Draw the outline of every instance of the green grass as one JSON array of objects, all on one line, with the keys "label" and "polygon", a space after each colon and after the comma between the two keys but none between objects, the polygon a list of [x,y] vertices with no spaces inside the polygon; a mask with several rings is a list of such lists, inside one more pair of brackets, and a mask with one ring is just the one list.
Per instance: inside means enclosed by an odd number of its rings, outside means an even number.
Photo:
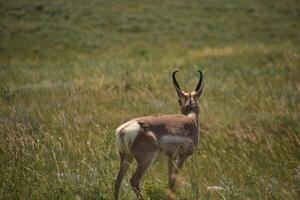
[{"label": "green grass", "polygon": [[[119,160],[114,138],[114,129],[122,123],[134,117],[159,113],[179,113],[176,94],[171,81],[171,72],[179,68],[178,80],[186,91],[194,89],[198,76],[196,70],[203,70],[205,77],[205,92],[200,102],[200,118],[201,132],[200,147],[186,163],[180,174],[183,180],[176,194],[177,199],[229,199],[298,199],[300,192],[300,53],[299,49],[300,39],[300,5],[297,0],[279,1],[256,1],[232,0],[224,2],[214,0],[206,1],[88,1],[8,1],[0,0],[0,199],[113,199],[113,183],[118,170]],[[144,195],[151,200],[161,199],[167,187],[166,163],[156,163],[146,174],[142,186]],[[133,199],[134,194],[128,181],[135,167],[134,163],[122,184],[121,199]],[[206,190],[208,186],[222,186],[224,190],[216,192]]]}]

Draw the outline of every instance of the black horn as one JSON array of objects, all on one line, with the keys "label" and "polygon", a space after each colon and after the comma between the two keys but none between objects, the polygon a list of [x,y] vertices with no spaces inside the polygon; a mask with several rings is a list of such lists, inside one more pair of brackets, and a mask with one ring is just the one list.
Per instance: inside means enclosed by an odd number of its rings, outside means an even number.
[{"label": "black horn", "polygon": [[198,83],[195,91],[197,91],[201,88],[202,88],[203,83],[202,85],[203,75],[201,70],[198,70],[198,71],[200,75],[199,82]]},{"label": "black horn", "polygon": [[176,73],[179,71],[177,70],[175,71],[174,71],[172,75],[173,81],[173,83],[175,87],[176,91],[178,95],[178,96],[182,96],[183,94],[178,83],[176,79]]},{"label": "black horn", "polygon": [[181,90],[179,85],[176,79],[176,73],[179,71],[177,70],[173,72],[172,76],[173,80],[173,84],[175,85],[176,89],[177,89]]}]

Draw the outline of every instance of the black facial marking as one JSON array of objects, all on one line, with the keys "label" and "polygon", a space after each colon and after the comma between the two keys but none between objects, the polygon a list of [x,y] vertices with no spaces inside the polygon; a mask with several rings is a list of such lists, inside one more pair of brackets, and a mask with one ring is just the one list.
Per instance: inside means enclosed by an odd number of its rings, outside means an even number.
[{"label": "black facial marking", "polygon": [[180,105],[181,111],[181,113],[186,115],[192,112],[198,113],[199,110],[197,102],[195,98],[195,95],[192,95],[192,93],[187,93],[189,94],[185,94],[184,97],[180,98],[179,97],[179,101],[178,99]]}]

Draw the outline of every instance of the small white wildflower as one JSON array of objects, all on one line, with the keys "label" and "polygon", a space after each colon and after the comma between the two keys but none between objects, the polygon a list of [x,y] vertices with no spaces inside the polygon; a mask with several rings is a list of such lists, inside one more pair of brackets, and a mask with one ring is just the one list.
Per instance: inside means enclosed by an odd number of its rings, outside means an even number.
[{"label": "small white wildflower", "polygon": [[219,186],[208,186],[207,189],[207,191],[222,191],[225,189],[223,187]]}]

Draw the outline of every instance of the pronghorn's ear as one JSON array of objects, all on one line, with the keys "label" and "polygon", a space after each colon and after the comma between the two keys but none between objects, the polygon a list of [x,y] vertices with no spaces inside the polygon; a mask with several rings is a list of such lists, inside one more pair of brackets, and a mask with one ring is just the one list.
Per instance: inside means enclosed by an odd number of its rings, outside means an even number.
[{"label": "pronghorn's ear", "polygon": [[196,90],[196,95],[194,95],[198,98],[196,99],[199,99],[203,93],[204,89],[203,74],[199,69],[198,71],[200,76],[199,81],[196,87],[195,92]]},{"label": "pronghorn's ear", "polygon": [[177,93],[179,97],[183,97],[184,95],[184,94],[180,88],[180,87],[176,79],[176,73],[179,71],[177,70],[173,72],[172,77],[173,83],[175,87]]},{"label": "pronghorn's ear", "polygon": [[195,95],[198,100],[199,100],[202,95],[204,91],[204,88],[205,84],[203,83],[201,87],[197,92],[196,90],[196,95]]}]

